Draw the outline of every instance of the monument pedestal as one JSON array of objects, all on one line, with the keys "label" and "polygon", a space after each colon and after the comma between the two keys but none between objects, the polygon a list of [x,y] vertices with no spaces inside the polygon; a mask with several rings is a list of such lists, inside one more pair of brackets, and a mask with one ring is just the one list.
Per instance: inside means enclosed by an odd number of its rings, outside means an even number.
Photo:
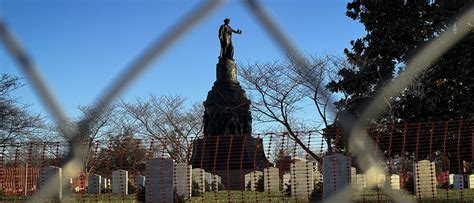
[{"label": "monument pedestal", "polygon": [[193,145],[193,155],[191,161],[192,168],[201,168],[210,173],[216,174],[222,177],[222,183],[226,189],[245,190],[245,185],[244,176],[245,174],[255,170],[262,171],[266,167],[270,167],[269,163],[264,154],[263,144],[262,139],[254,138],[249,135],[230,135],[226,136],[222,136],[206,137],[196,140]]},{"label": "monument pedestal", "polygon": [[222,182],[227,189],[245,189],[244,174],[254,170],[258,170],[263,171],[263,167],[268,167],[269,163],[264,154],[262,139],[252,138],[252,121],[250,109],[250,102],[247,98],[237,79],[237,72],[235,64],[231,59],[220,59],[216,67],[216,80],[204,103],[205,110],[203,118],[204,126],[204,137],[196,140],[193,144],[193,153],[191,159],[191,165],[195,168],[201,168],[211,173],[214,173],[222,177]]}]

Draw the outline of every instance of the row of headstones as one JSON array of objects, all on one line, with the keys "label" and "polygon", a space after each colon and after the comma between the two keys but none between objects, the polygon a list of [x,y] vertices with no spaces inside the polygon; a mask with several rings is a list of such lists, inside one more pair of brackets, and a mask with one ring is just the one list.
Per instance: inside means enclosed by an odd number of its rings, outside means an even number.
[{"label": "row of headstones", "polygon": [[[201,193],[205,191],[206,182],[212,186],[213,190],[218,190],[222,178],[198,168],[192,170],[192,166],[182,163],[175,163],[170,159],[152,159],[147,164],[147,177],[141,176],[136,176],[136,185],[144,186],[146,191],[146,199],[152,201],[162,199],[172,201],[174,197],[173,191],[175,186],[177,195],[182,196],[187,199],[191,196],[192,181],[195,181],[199,186]],[[290,164],[290,174],[283,174],[283,183],[289,183],[291,190],[291,196],[295,198],[307,197],[311,194],[314,184],[320,181],[320,172],[313,169],[312,163],[305,161],[301,161]],[[117,170],[112,172],[112,180],[103,178],[99,175],[90,175],[88,178],[88,193],[93,194],[100,194],[101,189],[109,187],[112,181],[112,193],[121,194],[128,194],[128,171],[122,170]],[[256,186],[256,182],[260,176],[264,176],[264,190],[270,192],[277,192],[286,185],[280,186],[280,182],[279,169],[271,167],[265,168],[263,173],[259,171],[255,171],[245,175],[245,183],[249,182],[251,186],[251,190],[255,190]],[[59,182],[61,183],[61,168],[55,167],[48,167],[43,170],[41,178],[46,180],[52,177],[57,177]],[[59,188],[57,197],[62,198],[61,184],[55,184]]]},{"label": "row of headstones", "polygon": [[[222,178],[218,175],[207,172],[203,169],[199,168],[195,168],[193,169],[192,170],[192,181],[193,181],[198,184],[199,188],[199,192],[202,193],[212,191],[218,191],[219,187],[222,183]],[[206,187],[206,184],[210,186]]]},{"label": "row of headstones", "polygon": [[[176,163],[171,159],[152,159],[147,164],[147,176],[135,176],[135,182],[136,186],[145,188],[146,200],[153,202],[159,202],[160,199],[167,200],[166,202],[172,202],[174,198],[174,189],[176,189],[176,195],[181,196],[185,199],[191,198],[192,188],[192,180],[199,184],[200,192],[205,192],[205,182],[215,184],[216,191],[221,183],[221,177],[204,171],[205,170],[199,168],[193,169],[192,166],[184,163]],[[117,170],[112,173],[112,193],[124,194],[128,195],[128,172],[124,170]],[[93,176],[89,176],[88,187],[89,187],[88,191],[92,194],[100,194],[101,177],[98,174]]]},{"label": "row of headstones", "polygon": [[[186,199],[191,196],[191,189],[193,181],[197,183],[199,187],[200,193],[211,191],[218,191],[221,183],[221,176],[207,172],[203,169],[197,168],[193,169],[191,165],[181,164],[176,164],[175,171],[173,171],[173,160],[169,159],[153,159],[148,162],[146,169],[154,173],[146,172],[150,175],[146,179],[146,200],[153,202],[173,202],[173,187],[168,186],[175,185],[177,191],[177,195],[182,196]],[[301,161],[290,164],[290,174],[283,174],[283,183],[290,183],[291,187],[291,196],[295,198],[308,197],[311,193],[315,183],[320,182],[320,171],[314,170],[311,162]],[[244,175],[245,183],[250,183],[250,189],[255,191],[258,180],[260,176],[264,177],[264,190],[268,192],[280,192],[280,184],[279,169],[274,167],[264,168],[263,172],[259,171],[254,171]],[[172,181],[177,181],[174,185]],[[206,187],[207,183],[211,187]]]},{"label": "row of headstones", "polygon": [[[422,197],[435,197],[437,194],[436,185],[437,187],[437,179],[435,171],[435,162],[431,162],[428,160],[423,160],[416,163],[413,170],[414,176],[414,187],[417,196]],[[449,185],[452,185],[453,189],[464,189],[464,175],[458,174],[449,174]],[[474,174],[470,174],[472,175],[468,175],[467,185],[469,189],[474,189]]]},{"label": "row of headstones", "polygon": [[[136,176],[136,186],[140,185],[145,187],[147,200],[153,200],[166,199],[171,202],[174,197],[174,187],[178,196],[183,196],[187,199],[191,196],[192,180],[199,184],[200,192],[205,192],[205,182],[214,185],[214,190],[218,190],[218,185],[221,184],[221,177],[198,168],[192,170],[192,166],[182,163],[175,163],[170,159],[159,159],[149,160],[147,164],[147,176]],[[324,197],[329,197],[336,192],[341,190],[350,184],[355,182],[355,188],[362,189],[369,185],[376,185],[380,187],[384,184],[386,184],[385,175],[381,174],[367,179],[363,174],[356,174],[355,168],[347,167],[348,157],[338,154],[324,157],[323,168],[323,180],[329,180],[324,182]],[[301,161],[290,164],[290,174],[284,174],[282,182],[291,184],[291,196],[295,198],[308,197],[311,193],[315,183],[320,181],[320,172],[313,169],[312,163],[305,161]],[[417,162],[414,167],[414,184],[416,195],[423,197],[429,197],[436,196],[436,189],[435,163],[424,160]],[[264,179],[264,190],[270,192],[276,192],[280,191],[280,183],[279,169],[271,167],[264,169],[263,173],[259,171],[255,171],[245,175],[245,183],[250,182],[251,190],[255,190],[256,182],[261,175]],[[61,168],[49,166],[43,169],[38,181],[38,189],[42,188],[45,184],[50,184],[57,189],[58,193],[54,196],[61,199],[62,193]],[[128,172],[124,170],[117,170],[112,172],[112,193],[124,194],[128,194]],[[88,192],[94,194],[99,194],[102,187],[110,186],[110,180],[102,178],[100,175],[91,175],[88,180]],[[455,189],[464,187],[462,175],[450,175],[450,181]],[[390,185],[392,189],[400,189],[400,176],[395,174],[390,177]],[[469,177],[469,188],[474,188],[474,174]],[[45,182],[54,176],[53,183]]]},{"label": "row of headstones", "polygon": [[[191,197],[193,172],[197,174],[201,173],[204,179],[210,182],[214,179],[220,184],[220,177],[215,175],[212,177],[201,169],[192,169],[192,166],[185,163],[175,163],[173,159],[159,158],[147,161],[146,176],[136,176],[135,180],[137,187],[141,187],[145,188],[145,197],[147,202],[173,202],[174,198],[174,191],[176,188],[176,195],[187,199]],[[112,193],[128,194],[128,172],[124,170],[117,170],[112,173]],[[101,177],[96,175],[96,176],[89,177],[89,188],[102,184],[100,184]],[[100,188],[96,186],[93,190],[89,189],[89,193],[100,193]],[[204,183],[203,185],[199,188],[204,188]]]},{"label": "row of headstones", "polygon": [[[209,184],[214,185],[213,189],[217,191],[221,181],[219,176],[207,172],[202,169],[192,169],[192,166],[182,163],[176,163],[171,159],[160,158],[149,160],[147,164],[147,177],[137,176],[135,184],[145,186],[146,200],[157,200],[162,199],[169,202],[173,200],[175,186],[177,195],[182,196],[186,199],[191,196],[192,180],[199,184],[200,192],[205,192],[205,181]],[[312,163],[307,161],[299,161],[290,164],[290,174],[284,174],[282,178],[283,187],[280,187],[280,183],[279,169],[271,167],[264,169],[263,173],[259,171],[255,171],[245,175],[245,183],[250,182],[251,190],[255,190],[256,182],[260,176],[264,176],[264,190],[270,192],[278,192],[281,188],[285,189],[286,183],[289,183],[291,190],[291,197],[296,198],[309,197],[313,190],[314,184],[320,181],[320,172],[313,169]],[[340,155],[336,155],[336,157],[326,156],[324,162],[324,169],[323,179],[328,180],[324,185],[325,196],[329,196],[332,189],[341,187],[351,182],[347,172],[347,157]],[[128,172],[124,170],[118,170],[112,172],[112,192],[120,194],[128,194]],[[111,180],[104,179],[99,175],[90,175],[88,181],[88,192],[92,194],[99,194],[102,186],[107,187]],[[47,167],[43,172],[42,178],[47,179],[54,176],[61,176],[61,169],[56,167]],[[61,190],[59,190],[58,197],[61,197]],[[59,184],[55,184],[61,188]]]},{"label": "row of headstones", "polygon": [[[100,194],[103,189],[109,189],[112,185],[111,189],[113,194],[119,194],[128,195],[129,180],[129,176],[128,171],[120,169],[112,172],[112,179],[108,179],[100,175],[94,174],[88,176],[88,194]],[[145,176],[139,175],[135,177],[135,184],[137,187],[144,186]]]},{"label": "row of headstones", "polygon": [[265,192],[281,192],[281,190],[285,191],[289,186],[291,193],[291,197],[296,198],[307,198],[311,193],[314,187],[314,185],[320,181],[320,172],[313,169],[313,163],[308,161],[299,161],[290,164],[290,173],[284,173],[280,179],[279,169],[274,167],[269,167],[264,169],[263,172],[259,171],[253,171],[244,175],[245,184],[250,186],[249,190],[255,191],[257,188],[258,182],[260,178],[263,178],[263,188]]},{"label": "row of headstones", "polygon": [[[436,188],[437,184],[435,163],[427,160],[422,160],[413,165],[414,190],[417,197],[436,197]],[[340,186],[350,182],[344,174],[348,174],[347,165],[348,157],[341,155],[336,155],[327,157],[329,158],[323,162],[324,165],[323,174],[324,179],[330,178],[335,180],[324,181],[324,194],[326,197],[331,195],[339,189],[344,187],[333,187],[333,182]],[[353,166],[350,170],[350,181],[356,190],[364,190],[368,185],[375,186],[379,188],[384,187],[386,183],[391,189],[400,190],[400,176],[396,174],[390,175],[390,182],[386,181],[386,177],[385,174],[380,174],[373,176],[367,177],[363,174],[356,174],[356,170]],[[450,174],[449,177],[449,184],[453,186],[453,189],[460,189],[464,188],[464,175]],[[474,189],[474,175],[468,175],[468,189]]]},{"label": "row of headstones", "polygon": [[[170,159],[154,159],[147,162],[147,176],[136,176],[135,179],[137,187],[140,186],[144,187],[146,191],[146,199],[152,202],[159,202],[164,201],[173,203],[174,189],[175,187],[178,195],[188,199],[191,195],[191,166],[183,163],[174,163],[174,161]],[[88,193],[93,194],[100,194],[102,189],[108,189],[112,184],[112,193],[127,195],[128,193],[128,184],[129,180],[128,171],[120,169],[112,172],[112,180],[104,178],[96,174],[88,176]],[[63,183],[62,169],[58,167],[51,166],[43,168],[37,182],[37,190],[40,197],[38,198],[47,198],[43,195],[42,188],[48,188],[49,194],[49,199],[61,200],[63,193],[62,189]],[[71,178],[68,183],[72,185]]]},{"label": "row of headstones", "polygon": [[[348,184],[352,182],[352,187],[362,191],[368,186],[376,186],[379,188],[387,186],[391,186],[391,189],[400,190],[400,176],[396,174],[390,175],[390,182],[386,181],[386,176],[383,174],[374,175],[367,177],[363,174],[356,174],[356,170],[354,167],[350,167],[350,172],[348,165],[350,165],[351,158],[340,154],[336,154],[323,157],[323,180],[326,180],[323,185],[324,197],[337,196],[337,192],[344,190]],[[415,194],[419,197],[436,197],[436,190],[437,182],[436,174],[435,163],[427,160],[422,160],[413,165],[414,187]],[[464,188],[464,176],[462,175],[451,174],[449,177],[449,183],[456,189]],[[474,175],[468,175],[468,188],[474,189]]]},{"label": "row of headstones", "polygon": [[323,157],[323,175],[319,170],[315,169],[312,162],[305,160],[299,160],[290,164],[290,173],[283,174],[280,181],[279,170],[280,169],[271,167],[263,169],[263,172],[257,171],[252,172],[245,175],[245,182],[251,185],[251,190],[255,190],[258,181],[258,177],[262,176],[264,184],[264,191],[269,192],[280,192],[280,189],[285,190],[290,189],[292,198],[301,199],[306,199],[311,196],[315,185],[325,179],[323,186],[324,197],[329,197],[336,192],[347,186],[350,186],[351,180],[351,172],[353,172],[355,178],[355,168],[350,168],[350,157],[337,154]]},{"label": "row of headstones", "polygon": [[[396,174],[391,174],[389,183],[386,179],[386,174],[379,174],[370,178],[366,178],[364,174],[356,174],[354,179],[353,175],[352,178],[353,187],[359,190],[367,189],[367,185],[375,185],[379,188],[386,186],[387,183],[390,188],[396,190],[400,190],[401,186],[400,179],[400,175]],[[452,185],[453,189],[457,189],[456,190],[464,188],[464,176],[457,174],[449,174],[449,185]],[[422,172],[417,173],[424,176],[429,175],[430,181],[426,182],[427,181],[421,181],[421,184],[417,186],[423,188],[428,186],[431,187],[433,183],[436,188],[435,181],[431,182],[431,178],[436,179],[436,177]],[[469,182],[468,189],[474,189],[474,175],[469,175],[468,184]]]},{"label": "row of headstones", "polygon": [[[193,168],[189,165],[181,165],[177,164],[176,171],[173,172],[173,160],[169,159],[153,159],[148,162],[147,169],[155,172],[153,173],[146,173],[150,175],[146,179],[146,197],[147,201],[157,202],[164,201],[169,202],[173,201],[173,188],[168,186],[173,185],[173,181],[176,180],[177,195],[183,195],[186,199],[191,196],[191,187],[193,181],[197,183],[201,193],[206,192],[206,183],[210,184],[209,191],[217,191],[221,182],[221,177],[215,174],[210,173],[200,168]],[[315,181],[319,181],[320,173],[314,170],[311,162],[300,161],[290,164],[290,174],[284,174],[282,182],[291,184],[291,196],[295,198],[308,197],[311,193],[313,189]],[[259,171],[254,171],[244,175],[245,183],[250,183],[251,190],[256,190],[256,182],[262,175],[264,178],[264,190],[270,192],[280,192],[280,184],[279,169],[274,167],[264,168],[263,172]]]},{"label": "row of headstones", "polygon": [[263,178],[265,192],[281,192],[281,190],[285,191],[286,189],[290,189],[292,198],[301,199],[307,199],[313,191],[314,185],[324,180],[328,180],[323,184],[325,197],[329,197],[333,188],[339,188],[350,184],[350,172],[346,169],[351,166],[347,164],[350,160],[346,157],[341,155],[335,155],[336,157],[331,155],[324,157],[323,164],[323,175],[319,170],[315,169],[312,162],[305,160],[299,160],[290,164],[290,173],[285,173],[280,177],[278,168],[271,167],[263,169],[263,172],[259,171],[255,171],[245,174],[245,183],[250,183],[250,190],[256,190],[257,182],[261,176]]},{"label": "row of headstones", "polygon": [[[99,175],[95,174],[88,176],[88,184],[87,186],[89,194],[100,194],[102,189],[109,189],[112,182],[112,193],[117,194],[121,194],[128,195],[128,171],[120,169],[112,172],[112,180],[104,178]],[[40,191],[44,188],[48,188],[53,192],[50,196],[54,199],[58,200],[62,199],[63,191],[63,183],[62,168],[57,167],[53,166],[49,166],[42,169],[40,176],[37,177],[37,191]],[[135,180],[137,185],[144,185],[145,176],[136,176]],[[70,189],[73,190],[73,185],[72,178],[69,178],[68,184]]]}]

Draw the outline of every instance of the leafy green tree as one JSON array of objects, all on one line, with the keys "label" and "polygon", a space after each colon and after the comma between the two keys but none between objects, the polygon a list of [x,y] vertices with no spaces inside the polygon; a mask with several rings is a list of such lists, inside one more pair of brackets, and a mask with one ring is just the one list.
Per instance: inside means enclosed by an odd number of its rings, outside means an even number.
[{"label": "leafy green tree", "polygon": [[474,95],[474,70],[472,58],[474,57],[472,49],[474,46],[474,33],[471,32],[468,36],[458,43],[448,52],[437,61],[431,68],[426,71],[410,86],[403,93],[392,110],[395,118],[408,123],[432,121],[449,120],[470,119],[474,118],[474,98],[469,95]]},{"label": "leafy green tree", "polygon": [[[361,38],[351,41],[352,48],[343,50],[351,67],[338,71],[342,79],[332,81],[328,86],[330,91],[343,93],[346,97],[335,103],[339,110],[339,118],[347,116],[357,119],[366,108],[373,97],[379,93],[385,85],[398,76],[402,75],[407,63],[414,54],[418,50],[429,40],[441,40],[436,38],[444,31],[468,5],[468,1],[445,1],[441,0],[407,1],[398,0],[390,1],[367,1],[355,0],[347,5],[347,16],[362,23],[365,27],[367,34]],[[408,123],[446,120],[467,119],[473,118],[474,111],[473,106],[474,100],[471,96],[474,90],[473,83],[474,74],[472,65],[474,38],[472,30],[466,37],[459,42],[427,69],[408,87],[397,98],[385,98],[391,107],[379,117],[367,122],[379,124]],[[466,156],[460,160],[471,160],[471,136],[462,137],[461,154]],[[441,150],[442,144],[434,140],[433,145],[433,152]],[[448,149],[447,156],[453,156],[457,154],[455,150]],[[428,143],[427,136],[420,138],[421,143]],[[413,153],[415,149],[407,146],[406,151]],[[419,157],[427,157],[427,152],[420,152]],[[341,121],[337,120],[334,126],[339,126]],[[455,135],[450,135],[449,139],[453,141]],[[428,132],[421,135],[429,135]],[[380,145],[382,149],[386,146]],[[422,129],[427,132],[427,128]],[[401,136],[401,133],[395,134]]]},{"label": "leafy green tree", "polygon": [[[340,114],[344,114],[356,118],[366,109],[370,100],[381,91],[382,87],[392,80],[399,72],[404,70],[406,63],[417,49],[425,43],[447,29],[449,20],[459,13],[465,5],[464,1],[404,1],[400,0],[390,1],[365,1],[355,0],[347,5],[347,16],[364,24],[367,34],[361,38],[351,41],[352,48],[343,50],[352,67],[339,70],[341,79],[330,83],[328,87],[331,91],[344,93],[348,97],[336,103],[340,110]],[[461,84],[458,78],[470,77],[473,70],[467,70],[472,59],[472,51],[468,48],[472,46],[472,33],[441,58],[418,79],[415,84],[406,90],[400,98],[386,98],[388,102],[396,101],[396,106],[387,111],[379,122],[392,122],[401,120],[405,122],[413,122],[430,119],[443,119],[459,117],[458,111],[453,109],[459,106],[460,101],[451,100],[451,96],[466,94],[470,85],[466,80]],[[442,118],[432,113],[434,107],[445,109],[450,113]],[[454,74],[445,74],[454,70],[462,75]],[[442,95],[443,99],[435,99]],[[417,109],[416,112],[408,109]],[[423,110],[417,110],[421,106]]]}]

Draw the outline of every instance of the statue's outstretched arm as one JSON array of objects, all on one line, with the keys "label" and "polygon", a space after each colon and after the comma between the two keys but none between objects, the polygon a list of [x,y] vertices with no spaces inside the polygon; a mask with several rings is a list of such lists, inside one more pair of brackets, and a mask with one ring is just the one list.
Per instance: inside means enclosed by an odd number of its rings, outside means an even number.
[{"label": "statue's outstretched arm", "polygon": [[237,34],[241,34],[243,32],[239,29],[235,30],[231,29],[232,31],[233,32]]}]

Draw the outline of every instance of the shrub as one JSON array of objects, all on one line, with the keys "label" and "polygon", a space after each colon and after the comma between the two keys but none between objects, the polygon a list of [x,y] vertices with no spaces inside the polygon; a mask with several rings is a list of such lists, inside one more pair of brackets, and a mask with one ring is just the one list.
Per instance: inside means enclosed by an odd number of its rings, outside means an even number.
[{"label": "shrub", "polygon": [[264,179],[263,175],[260,175],[258,181],[257,179],[256,185],[255,187],[256,191],[260,192],[264,192]]},{"label": "shrub", "polygon": [[192,196],[195,197],[200,196],[201,194],[200,190],[202,189],[200,188],[199,184],[195,181],[193,179],[192,184]]}]

